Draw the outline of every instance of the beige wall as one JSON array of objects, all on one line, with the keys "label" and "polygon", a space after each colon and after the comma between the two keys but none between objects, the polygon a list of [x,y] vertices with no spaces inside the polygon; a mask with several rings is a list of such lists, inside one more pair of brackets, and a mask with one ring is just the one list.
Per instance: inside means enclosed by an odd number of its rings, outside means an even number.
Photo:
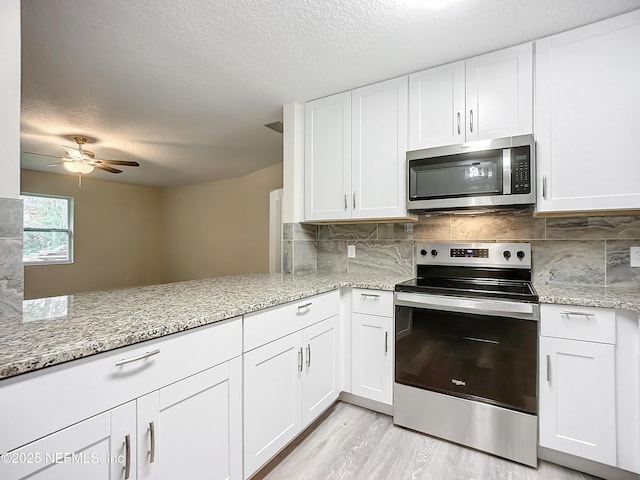
[{"label": "beige wall", "polygon": [[275,165],[239,178],[211,182],[190,186],[168,188],[164,190],[164,209],[165,271],[163,277],[166,282],[233,274],[268,271],[269,192],[282,187],[282,162]]},{"label": "beige wall", "polygon": [[74,198],[75,220],[75,240],[74,263],[69,265],[25,266],[25,299],[31,298],[157,283],[161,282],[162,240],[160,235],[162,216],[162,189],[145,187],[92,179],[89,175],[83,178],[82,188],[78,188],[78,179],[74,176],[22,170],[21,192],[69,196]]}]

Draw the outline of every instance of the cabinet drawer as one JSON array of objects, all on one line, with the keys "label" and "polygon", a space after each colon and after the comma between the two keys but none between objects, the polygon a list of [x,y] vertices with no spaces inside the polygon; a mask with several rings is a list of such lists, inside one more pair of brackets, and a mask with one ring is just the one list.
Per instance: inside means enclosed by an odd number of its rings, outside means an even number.
[{"label": "cabinet drawer", "polygon": [[[0,452],[11,450],[35,439],[92,416],[242,354],[242,323],[240,317],[184,332],[122,348],[0,381],[0,423],[3,427],[0,432]],[[138,357],[142,358],[116,366],[115,364]]]},{"label": "cabinet drawer", "polygon": [[552,305],[542,304],[540,309],[541,321],[541,335],[544,336],[588,341],[612,344],[616,343],[616,333],[615,311],[609,309],[564,305]]},{"label": "cabinet drawer", "polygon": [[352,289],[352,312],[389,317],[393,317],[393,292],[373,290],[363,289]]},{"label": "cabinet drawer", "polygon": [[340,298],[338,290],[329,292],[253,313],[244,316],[244,352],[248,351],[299,330],[332,316],[339,314],[340,310]]}]

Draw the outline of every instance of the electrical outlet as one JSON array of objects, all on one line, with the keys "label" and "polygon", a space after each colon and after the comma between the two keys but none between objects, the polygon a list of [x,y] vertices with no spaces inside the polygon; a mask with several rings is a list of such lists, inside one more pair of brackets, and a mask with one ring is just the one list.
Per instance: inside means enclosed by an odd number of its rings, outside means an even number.
[{"label": "electrical outlet", "polygon": [[630,247],[630,266],[633,267],[640,267],[640,247]]},{"label": "electrical outlet", "polygon": [[356,256],[356,252],[355,245],[348,245],[348,258],[355,258]]}]

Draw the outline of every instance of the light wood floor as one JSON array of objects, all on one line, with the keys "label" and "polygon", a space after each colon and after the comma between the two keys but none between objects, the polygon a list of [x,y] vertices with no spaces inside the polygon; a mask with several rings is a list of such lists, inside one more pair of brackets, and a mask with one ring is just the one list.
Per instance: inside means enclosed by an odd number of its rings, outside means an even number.
[{"label": "light wood floor", "polygon": [[392,417],[341,402],[333,407],[325,418],[318,425],[283,452],[253,478],[264,480],[309,480],[313,479],[324,480],[334,479],[347,480],[396,480],[405,479],[438,480],[557,480],[593,479],[594,477],[539,460],[538,470],[531,468],[392,425]]}]

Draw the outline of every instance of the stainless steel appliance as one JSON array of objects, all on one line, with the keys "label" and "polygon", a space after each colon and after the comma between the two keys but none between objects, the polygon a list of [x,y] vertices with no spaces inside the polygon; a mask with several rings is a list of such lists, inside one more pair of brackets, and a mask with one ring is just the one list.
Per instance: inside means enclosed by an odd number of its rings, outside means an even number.
[{"label": "stainless steel appliance", "polygon": [[394,423],[532,466],[537,466],[537,367],[539,304],[537,295],[531,284],[531,249],[528,243],[417,244],[417,246],[417,278],[395,285],[395,352]]},{"label": "stainless steel appliance", "polygon": [[442,210],[467,208],[499,207],[534,204],[535,200],[535,146],[532,134],[491,140],[484,140],[454,145],[407,152],[408,210],[415,213],[420,213],[431,210]]}]

